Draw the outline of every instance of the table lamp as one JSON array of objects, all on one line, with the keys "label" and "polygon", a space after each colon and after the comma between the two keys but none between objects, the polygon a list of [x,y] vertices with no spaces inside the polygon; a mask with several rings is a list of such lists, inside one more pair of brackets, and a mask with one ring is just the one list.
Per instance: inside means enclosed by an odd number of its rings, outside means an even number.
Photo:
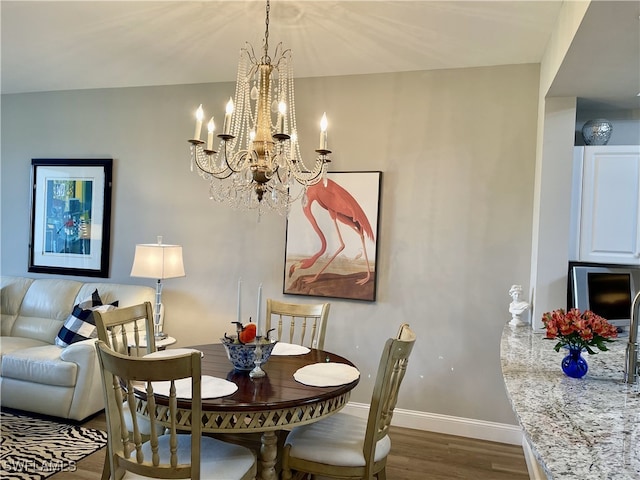
[{"label": "table lamp", "polygon": [[157,244],[136,244],[134,259],[131,274],[132,277],[153,278],[157,279],[156,290],[156,303],[154,313],[154,325],[155,339],[160,340],[164,339],[168,336],[162,331],[163,323],[163,307],[161,302],[162,284],[162,280],[170,278],[184,277],[185,273],[182,254],[182,246],[162,244],[162,236],[158,236]]}]

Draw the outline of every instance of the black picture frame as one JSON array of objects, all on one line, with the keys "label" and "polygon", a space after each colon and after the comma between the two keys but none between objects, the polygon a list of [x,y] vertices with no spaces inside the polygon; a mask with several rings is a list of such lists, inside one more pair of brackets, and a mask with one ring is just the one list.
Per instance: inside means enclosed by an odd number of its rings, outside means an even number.
[{"label": "black picture frame", "polygon": [[31,179],[32,191],[28,272],[108,278],[109,266],[113,159],[31,159]]},{"label": "black picture frame", "polygon": [[379,224],[382,171],[364,171],[360,172],[327,172],[327,178],[308,188],[305,200],[292,207],[287,218],[283,294],[339,298],[375,302],[377,291],[377,264],[379,237]]}]

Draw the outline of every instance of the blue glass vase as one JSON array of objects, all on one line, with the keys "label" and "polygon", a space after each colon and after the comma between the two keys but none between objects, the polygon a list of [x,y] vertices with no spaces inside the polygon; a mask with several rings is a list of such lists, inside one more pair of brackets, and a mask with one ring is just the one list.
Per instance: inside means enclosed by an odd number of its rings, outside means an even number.
[{"label": "blue glass vase", "polygon": [[588,365],[586,361],[582,356],[580,347],[568,347],[569,351],[562,361],[561,366],[564,373],[568,376],[574,378],[581,378],[588,372]]}]

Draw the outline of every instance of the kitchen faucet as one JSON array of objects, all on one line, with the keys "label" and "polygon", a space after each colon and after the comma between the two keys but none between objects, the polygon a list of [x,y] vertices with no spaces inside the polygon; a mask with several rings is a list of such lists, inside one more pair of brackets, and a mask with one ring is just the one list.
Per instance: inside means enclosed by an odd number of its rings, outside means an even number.
[{"label": "kitchen faucet", "polygon": [[637,382],[639,373],[638,368],[638,335],[640,327],[640,292],[638,292],[633,300],[631,310],[631,320],[628,343],[626,351],[626,356],[624,378],[624,382],[631,384]]}]

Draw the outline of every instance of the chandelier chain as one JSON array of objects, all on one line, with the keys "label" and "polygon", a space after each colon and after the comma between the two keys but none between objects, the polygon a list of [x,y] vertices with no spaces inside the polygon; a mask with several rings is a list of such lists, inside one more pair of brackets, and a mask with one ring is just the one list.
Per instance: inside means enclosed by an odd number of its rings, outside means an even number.
[{"label": "chandelier chain", "polygon": [[263,57],[263,63],[270,64],[270,59],[268,53],[269,29],[269,24],[270,4],[269,0],[267,0],[266,4],[265,27],[265,33],[263,45],[264,56]]}]

